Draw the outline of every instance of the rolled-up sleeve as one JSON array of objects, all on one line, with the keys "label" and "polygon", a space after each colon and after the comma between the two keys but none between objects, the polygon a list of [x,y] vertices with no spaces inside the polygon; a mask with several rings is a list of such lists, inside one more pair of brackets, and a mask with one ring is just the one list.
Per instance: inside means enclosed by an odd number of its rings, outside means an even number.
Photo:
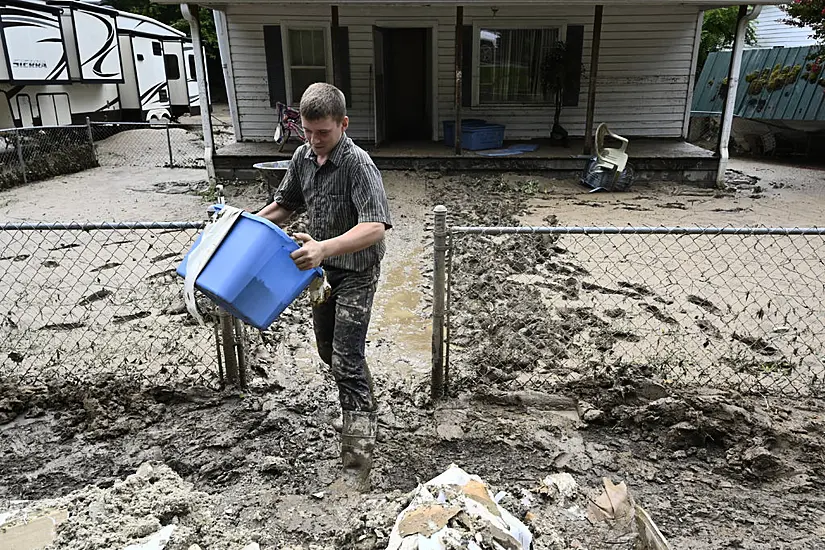
[{"label": "rolled-up sleeve", "polygon": [[383,223],[386,229],[391,229],[392,223],[388,203],[380,172],[374,164],[361,162],[354,165],[350,175],[352,183],[352,200],[358,215],[358,223],[378,222]]},{"label": "rolled-up sleeve", "polygon": [[286,209],[293,212],[300,210],[305,206],[305,202],[302,190],[299,166],[299,164],[303,156],[303,147],[299,147],[294,154],[290,162],[286,173],[282,181],[274,195],[274,202]]}]

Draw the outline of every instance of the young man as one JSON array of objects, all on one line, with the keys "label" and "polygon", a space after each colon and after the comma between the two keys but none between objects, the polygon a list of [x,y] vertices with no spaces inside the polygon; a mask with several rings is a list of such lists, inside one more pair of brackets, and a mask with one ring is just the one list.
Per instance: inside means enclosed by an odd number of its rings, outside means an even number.
[{"label": "young man", "polygon": [[369,489],[369,477],[377,431],[377,409],[372,380],[365,358],[365,341],[382,258],[385,250],[384,233],[392,227],[389,209],[380,173],[367,153],[353,143],[346,133],[348,122],[344,94],[331,84],[315,83],[301,97],[300,112],[307,142],[296,150],[272,203],[257,214],[282,226],[295,211],[307,211],[309,234],[297,233],[293,236],[303,244],[291,256],[301,270],[323,266],[332,291],[326,302],[313,307],[313,321],[319,355],[330,368],[337,384],[342,412],[341,456],[344,472],[337,485],[363,491]]}]

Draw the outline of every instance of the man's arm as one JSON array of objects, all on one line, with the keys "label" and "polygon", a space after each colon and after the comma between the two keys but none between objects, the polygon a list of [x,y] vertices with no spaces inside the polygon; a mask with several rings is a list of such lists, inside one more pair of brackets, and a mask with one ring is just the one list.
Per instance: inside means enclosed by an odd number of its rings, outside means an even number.
[{"label": "man's arm", "polygon": [[266,206],[257,213],[257,215],[265,218],[279,226],[281,226],[287,222],[294,212],[287,209],[274,201]]},{"label": "man's arm", "polygon": [[358,224],[344,234],[334,238],[319,242],[314,240],[310,235],[303,233],[297,233],[293,236],[303,243],[301,248],[293,252],[291,256],[300,270],[307,270],[320,266],[324,259],[335,256],[354,253],[367,248],[381,240],[385,233],[385,224],[380,222],[364,222]]}]

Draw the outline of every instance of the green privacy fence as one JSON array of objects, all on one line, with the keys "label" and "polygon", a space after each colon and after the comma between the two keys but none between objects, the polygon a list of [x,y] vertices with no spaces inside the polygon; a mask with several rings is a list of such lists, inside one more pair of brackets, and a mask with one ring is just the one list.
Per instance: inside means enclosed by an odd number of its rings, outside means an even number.
[{"label": "green privacy fence", "polygon": [[[809,47],[753,49],[744,51],[735,106],[735,115],[743,118],[765,120],[825,121],[825,53],[816,46]],[[694,116],[704,116],[720,113],[726,97],[731,51],[711,53],[695,85],[692,111]]]}]

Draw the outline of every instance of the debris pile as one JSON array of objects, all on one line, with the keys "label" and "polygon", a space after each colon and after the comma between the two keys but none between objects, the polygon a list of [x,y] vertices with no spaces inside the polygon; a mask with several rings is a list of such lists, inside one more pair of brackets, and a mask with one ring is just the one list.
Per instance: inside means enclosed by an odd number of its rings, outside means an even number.
[{"label": "debris pile", "polygon": [[221,515],[219,503],[214,496],[195,490],[167,465],[144,463],[135,473],[107,488],[92,486],[76,491],[62,498],[34,503],[30,508],[19,511],[7,518],[0,527],[0,547],[4,547],[2,533],[19,524],[24,526],[32,516],[50,518],[48,529],[35,533],[26,533],[29,538],[35,536],[52,550],[84,550],[117,548],[127,550],[188,550],[199,545],[204,548],[230,550],[245,548],[253,542],[253,535],[233,525],[225,512]]},{"label": "debris pile", "polygon": [[400,514],[390,535],[388,550],[444,550],[456,548],[471,550],[493,549],[498,550],[530,550],[533,536],[525,525],[497,503],[484,482],[477,476],[469,474],[454,464],[448,470],[418,488],[409,506]]}]

